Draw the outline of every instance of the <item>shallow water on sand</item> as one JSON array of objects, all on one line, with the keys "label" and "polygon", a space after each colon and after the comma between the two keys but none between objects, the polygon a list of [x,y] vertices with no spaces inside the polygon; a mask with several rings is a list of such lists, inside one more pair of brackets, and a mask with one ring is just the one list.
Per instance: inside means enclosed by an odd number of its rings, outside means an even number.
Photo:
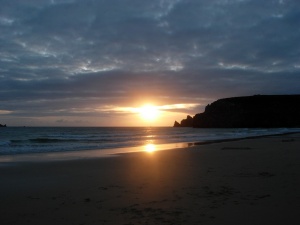
[{"label": "shallow water on sand", "polygon": [[62,152],[88,150],[102,150],[143,146],[148,146],[151,150],[151,146],[170,143],[188,143],[238,138],[293,132],[299,132],[300,128],[286,129],[288,128],[264,129],[249,129],[245,128],[241,129],[204,129],[184,128],[162,127],[123,127],[119,128],[115,127],[9,127],[0,129],[0,155],[12,155],[34,153],[43,153]]}]

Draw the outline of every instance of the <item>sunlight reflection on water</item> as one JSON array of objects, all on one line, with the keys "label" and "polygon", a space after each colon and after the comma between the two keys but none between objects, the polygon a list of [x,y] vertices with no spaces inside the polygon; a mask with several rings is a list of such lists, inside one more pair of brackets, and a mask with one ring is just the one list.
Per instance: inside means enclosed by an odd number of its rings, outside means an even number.
[{"label": "sunlight reflection on water", "polygon": [[152,152],[156,151],[156,145],[152,144],[146,144],[144,147],[146,152],[152,153]]},{"label": "sunlight reflection on water", "polygon": [[157,144],[149,143],[143,146],[109,149],[77,151],[61,152],[41,153],[22,154],[16,155],[6,155],[0,156],[0,167],[1,163],[23,162],[44,161],[56,161],[65,160],[84,159],[88,159],[100,157],[114,157],[120,154],[124,153],[141,152],[152,153],[163,150],[168,150],[180,148],[184,148],[193,146],[193,143],[179,143],[161,144]]}]

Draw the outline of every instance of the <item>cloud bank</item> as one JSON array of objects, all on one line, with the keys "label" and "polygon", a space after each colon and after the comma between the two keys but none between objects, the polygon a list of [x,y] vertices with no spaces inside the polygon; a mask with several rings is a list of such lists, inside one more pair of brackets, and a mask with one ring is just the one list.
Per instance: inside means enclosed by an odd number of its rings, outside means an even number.
[{"label": "cloud bank", "polygon": [[[241,95],[266,94],[299,94],[300,74],[300,2],[296,0],[272,0],[268,1],[252,0],[156,0],[150,1],[128,0],[0,0],[0,103],[1,119],[17,125],[38,118],[48,118],[39,122],[49,125],[67,124],[65,119],[56,118],[74,118],[73,122],[93,124],[87,117],[100,118],[97,125],[103,125],[101,118],[108,117],[108,112],[95,109],[112,109],[119,107],[136,107],[146,101],[150,101],[160,106],[182,104],[196,104],[194,108],[181,109],[177,112],[193,114],[202,111],[206,104],[219,98]],[[111,110],[110,117],[115,113]]]}]

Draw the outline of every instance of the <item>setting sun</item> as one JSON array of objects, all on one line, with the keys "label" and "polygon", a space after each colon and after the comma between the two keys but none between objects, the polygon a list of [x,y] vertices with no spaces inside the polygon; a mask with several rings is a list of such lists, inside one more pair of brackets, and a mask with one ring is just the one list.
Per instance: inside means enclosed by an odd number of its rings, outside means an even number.
[{"label": "setting sun", "polygon": [[151,121],[155,120],[155,118],[156,120],[159,114],[159,112],[158,108],[152,105],[149,104],[144,106],[140,108],[139,107],[139,112],[141,116],[144,120]]}]

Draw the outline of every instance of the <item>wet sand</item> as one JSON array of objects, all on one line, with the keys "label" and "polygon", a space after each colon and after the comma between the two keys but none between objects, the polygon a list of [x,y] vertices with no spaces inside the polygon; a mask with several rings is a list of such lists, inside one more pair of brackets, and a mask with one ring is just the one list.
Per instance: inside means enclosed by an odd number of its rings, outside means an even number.
[{"label": "wet sand", "polygon": [[118,157],[42,162],[32,162],[0,163],[0,212],[1,224],[7,225],[48,224],[80,225],[107,224],[123,225],[138,224],[205,224],[278,225],[286,224],[293,225],[299,224],[300,198],[300,133],[280,136],[272,136],[256,139],[251,139],[197,146],[184,149],[178,149],[167,151],[145,152],[122,154]]}]

